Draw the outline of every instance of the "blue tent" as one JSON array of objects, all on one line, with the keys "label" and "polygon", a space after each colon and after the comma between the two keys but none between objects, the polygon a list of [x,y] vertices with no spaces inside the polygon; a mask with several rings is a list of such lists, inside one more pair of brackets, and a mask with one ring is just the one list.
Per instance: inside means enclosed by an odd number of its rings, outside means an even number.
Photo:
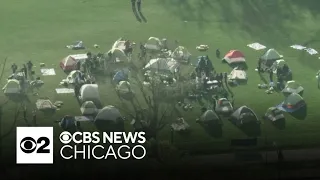
[{"label": "blue tent", "polygon": [[285,101],[276,106],[279,110],[286,112],[291,113],[295,112],[306,106],[306,102],[304,100],[299,94],[293,93],[292,92],[285,100]]},{"label": "blue tent", "polygon": [[128,81],[128,73],[125,72],[127,71],[121,70],[119,71],[117,71],[114,76],[113,79],[113,81],[117,84],[121,81]]}]

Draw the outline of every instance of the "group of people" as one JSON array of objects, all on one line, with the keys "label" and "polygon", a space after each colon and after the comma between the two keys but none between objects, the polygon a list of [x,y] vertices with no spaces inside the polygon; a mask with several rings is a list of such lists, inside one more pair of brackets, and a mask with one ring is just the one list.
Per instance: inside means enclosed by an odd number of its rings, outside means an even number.
[{"label": "group of people", "polygon": [[14,62],[11,66],[12,73],[15,74],[19,72],[25,73],[24,74],[27,80],[28,76],[28,75],[32,75],[35,73],[32,71],[33,65],[34,64],[30,61],[29,61],[25,64],[23,64],[21,69],[19,70],[21,71],[18,71],[18,67]]}]

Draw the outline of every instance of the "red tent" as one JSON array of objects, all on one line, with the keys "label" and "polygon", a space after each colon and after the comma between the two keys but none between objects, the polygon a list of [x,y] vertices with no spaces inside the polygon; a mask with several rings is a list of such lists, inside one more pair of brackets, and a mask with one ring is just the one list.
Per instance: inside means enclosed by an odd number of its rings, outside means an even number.
[{"label": "red tent", "polygon": [[86,54],[76,54],[74,55],[70,55],[64,58],[60,63],[60,67],[65,71],[71,71],[76,69],[76,66],[79,61],[86,61],[84,60],[88,57],[87,56]]},{"label": "red tent", "polygon": [[243,53],[238,50],[231,50],[225,55],[224,59],[228,64],[239,63],[245,63],[245,57]]}]

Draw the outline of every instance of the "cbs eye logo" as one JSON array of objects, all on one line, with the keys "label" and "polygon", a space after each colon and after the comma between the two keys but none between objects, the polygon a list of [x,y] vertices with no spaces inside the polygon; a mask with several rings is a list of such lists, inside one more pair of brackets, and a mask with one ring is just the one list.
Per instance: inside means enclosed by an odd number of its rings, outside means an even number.
[{"label": "cbs eye logo", "polygon": [[46,137],[41,137],[36,140],[34,138],[30,137],[24,137],[20,142],[20,147],[21,151],[27,154],[30,154],[36,151],[36,153],[50,153],[50,150],[48,146],[50,145],[50,139]]},{"label": "cbs eye logo", "polygon": [[61,133],[59,137],[60,141],[61,141],[61,143],[65,144],[69,144],[72,140],[72,136],[70,132],[65,131]]}]

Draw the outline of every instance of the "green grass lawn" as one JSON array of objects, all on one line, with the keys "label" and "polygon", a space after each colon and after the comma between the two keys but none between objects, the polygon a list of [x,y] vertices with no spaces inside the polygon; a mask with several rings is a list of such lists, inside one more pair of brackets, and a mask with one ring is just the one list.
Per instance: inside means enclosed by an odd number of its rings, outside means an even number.
[{"label": "green grass lawn", "polygon": [[[246,47],[248,43],[259,42],[270,48],[276,48],[285,58],[293,72],[294,79],[305,87],[304,97],[308,105],[308,117],[304,120],[298,120],[287,114],[286,127],[283,131],[278,129],[268,122],[263,122],[262,127],[261,145],[267,137],[269,142],[276,141],[281,145],[290,146],[311,146],[318,145],[320,140],[320,123],[317,118],[320,114],[318,107],[319,99],[315,73],[320,67],[320,61],[317,56],[313,56],[290,48],[291,44],[300,44],[312,47],[316,49],[320,47],[320,35],[319,14],[315,7],[319,7],[319,1],[311,0],[298,1],[272,0],[267,1],[257,0],[150,0],[143,3],[143,15],[148,19],[148,23],[137,22],[132,12],[129,0],[110,1],[100,0],[30,0],[26,1],[10,0],[3,0],[0,7],[0,60],[8,59],[5,76],[9,75],[11,63],[16,62],[19,66],[31,59],[36,66],[36,73],[40,75],[39,63],[44,63],[48,66],[56,69],[57,76],[41,76],[46,83],[40,92],[40,96],[48,96],[52,101],[61,100],[65,102],[64,107],[53,116],[41,118],[40,125],[53,126],[57,132],[61,131],[53,121],[67,114],[76,115],[80,113],[75,97],[68,95],[57,95],[54,90],[62,79],[66,77],[59,67],[59,61],[65,56],[79,52],[69,50],[63,47],[77,40],[82,40],[92,52],[99,52],[93,48],[93,44],[100,44],[100,52],[107,52],[118,37],[125,37],[136,42],[143,42],[151,36],[158,37],[165,37],[170,41],[179,40],[180,44],[188,48],[194,56],[201,55],[195,48],[198,44],[207,44],[211,47],[208,53],[218,71],[223,72],[232,70],[226,65],[221,64],[220,60],[214,58],[216,47],[225,53],[231,49],[238,49],[244,52],[247,60],[249,79],[248,85],[234,88],[236,106],[240,106],[245,104],[254,109],[259,116],[263,115],[267,108],[280,103],[284,98],[282,94],[267,95],[264,91],[257,88],[257,84],[261,83],[259,76],[254,70],[259,56],[263,53]],[[185,115],[192,128],[192,135],[188,137],[175,136],[177,144],[181,147],[192,150],[210,149],[211,152],[229,149],[230,139],[247,137],[244,133],[229,122],[225,121],[222,138],[214,138],[210,136],[198,125],[194,121],[196,111]],[[101,82],[100,89],[102,100],[105,105],[121,106],[112,88],[108,83]],[[5,113],[1,128],[3,133],[10,131],[16,109],[16,104],[10,102],[4,109]],[[7,147],[7,152],[11,151],[15,144],[15,130],[5,139],[3,147]],[[161,138],[169,140],[169,127],[161,132]],[[27,124],[20,118],[15,125],[22,126]],[[2,78],[1,86],[5,84],[5,78]],[[5,97],[1,94],[1,101],[5,101]],[[29,105],[30,111],[33,105]],[[90,129],[93,127],[84,127]]]}]

